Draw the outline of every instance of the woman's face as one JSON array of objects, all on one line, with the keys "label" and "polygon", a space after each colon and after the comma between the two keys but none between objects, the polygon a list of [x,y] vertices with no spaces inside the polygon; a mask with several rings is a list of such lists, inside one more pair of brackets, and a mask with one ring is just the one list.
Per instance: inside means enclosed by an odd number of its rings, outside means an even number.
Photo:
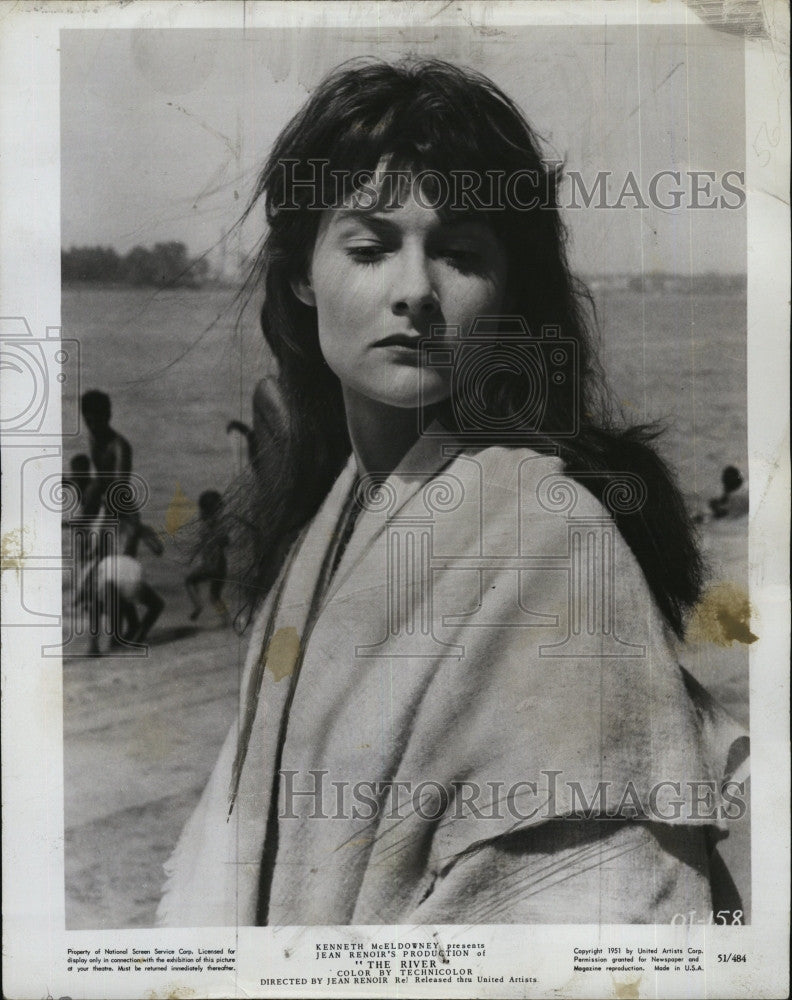
[{"label": "woman's face", "polygon": [[469,217],[445,223],[438,213],[417,201],[413,189],[394,207],[377,206],[363,210],[351,206],[326,211],[321,222],[307,277],[292,286],[301,300],[317,309],[319,341],[325,360],[340,380],[344,389],[392,406],[410,408],[442,402],[450,393],[449,373],[424,366],[416,344],[437,326],[457,327],[464,337],[477,317],[497,315],[503,308],[507,274],[507,257],[502,244],[485,221]]}]

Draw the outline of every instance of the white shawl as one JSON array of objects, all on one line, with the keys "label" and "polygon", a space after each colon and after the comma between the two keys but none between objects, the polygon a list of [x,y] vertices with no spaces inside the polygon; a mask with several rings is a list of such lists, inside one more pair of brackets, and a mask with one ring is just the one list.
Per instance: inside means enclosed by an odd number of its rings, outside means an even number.
[{"label": "white shawl", "polygon": [[[279,784],[278,807],[267,845],[268,924],[398,923],[413,920],[461,860],[527,831],[550,830],[549,820],[581,813],[575,783],[589,803],[597,791],[596,812],[631,818],[637,810],[671,828],[716,827],[727,758],[741,732],[682,674],[676,649],[634,557],[600,502],[563,474],[559,460],[522,448],[463,449],[423,437],[365,508],[309,626],[311,600],[355,482],[352,459],[294,548],[253,629],[242,689],[241,723],[229,733],[215,771],[168,865],[169,879],[159,913],[160,923],[179,926],[254,925],[274,780]],[[510,808],[464,806],[463,781],[468,789],[492,789],[490,799],[512,794]],[[360,782],[383,783],[375,818],[351,795]],[[250,730],[237,788],[233,766],[247,710]],[[696,807],[691,782],[707,782],[714,796]],[[317,798],[303,793],[320,788],[325,818],[314,818]],[[447,910],[475,917],[475,901]],[[395,789],[402,789],[410,808],[396,808]],[[526,919],[518,908],[497,920]]]}]

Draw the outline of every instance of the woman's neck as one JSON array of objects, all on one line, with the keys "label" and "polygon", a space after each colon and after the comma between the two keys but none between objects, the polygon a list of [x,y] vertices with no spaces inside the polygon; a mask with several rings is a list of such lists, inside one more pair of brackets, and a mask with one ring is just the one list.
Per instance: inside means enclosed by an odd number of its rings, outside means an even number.
[{"label": "woman's neck", "polygon": [[396,407],[376,401],[344,388],[343,392],[348,428],[353,450],[360,475],[372,475],[386,477],[395,469],[420,435],[419,410]]}]

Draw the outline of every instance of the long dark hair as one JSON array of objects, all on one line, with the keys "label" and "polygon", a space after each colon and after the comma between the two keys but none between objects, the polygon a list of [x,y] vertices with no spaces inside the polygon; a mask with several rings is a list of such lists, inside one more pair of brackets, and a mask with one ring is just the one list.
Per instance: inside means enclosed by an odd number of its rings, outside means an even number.
[{"label": "long dark hair", "polygon": [[[397,64],[357,59],[338,68],[319,85],[310,99],[280,134],[258,180],[246,217],[263,199],[268,229],[249,280],[265,287],[260,326],[280,368],[271,409],[280,414],[267,441],[258,440],[255,585],[266,590],[287,540],[315,512],[350,453],[340,384],[320,353],[315,311],[298,300],[290,283],[306,273],[323,208],[346,196],[382,163],[394,170],[430,171],[450,182],[461,167],[469,176],[519,178],[510,200],[466,205],[483,213],[508,252],[511,311],[523,317],[532,336],[552,327],[576,345],[559,380],[547,380],[540,423],[525,428],[527,441],[543,443],[562,458],[568,475],[602,499],[611,475],[626,471],[642,479],[647,497],[639,510],[614,512],[619,529],[638,559],[655,600],[675,633],[683,635],[685,613],[700,596],[702,565],[689,515],[671,473],[651,444],[658,431],[652,427],[617,427],[592,341],[596,318],[587,288],[570,274],[566,253],[567,233],[556,203],[562,164],[543,159],[540,141],[516,105],[488,78],[439,60],[406,60]],[[521,413],[531,386],[511,371],[486,381],[486,405],[493,415]],[[576,384],[579,422],[570,434],[570,378]],[[330,191],[324,180],[329,177],[342,189]],[[502,444],[516,443],[513,431]]]}]

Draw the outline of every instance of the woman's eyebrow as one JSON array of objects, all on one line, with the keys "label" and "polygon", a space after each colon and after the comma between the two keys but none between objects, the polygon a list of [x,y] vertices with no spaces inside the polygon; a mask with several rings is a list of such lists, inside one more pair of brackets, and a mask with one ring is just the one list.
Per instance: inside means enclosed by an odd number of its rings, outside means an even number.
[{"label": "woman's eyebrow", "polygon": [[351,209],[339,209],[336,218],[339,227],[358,223],[377,233],[393,233],[399,231],[399,226],[382,214],[383,210]]}]

